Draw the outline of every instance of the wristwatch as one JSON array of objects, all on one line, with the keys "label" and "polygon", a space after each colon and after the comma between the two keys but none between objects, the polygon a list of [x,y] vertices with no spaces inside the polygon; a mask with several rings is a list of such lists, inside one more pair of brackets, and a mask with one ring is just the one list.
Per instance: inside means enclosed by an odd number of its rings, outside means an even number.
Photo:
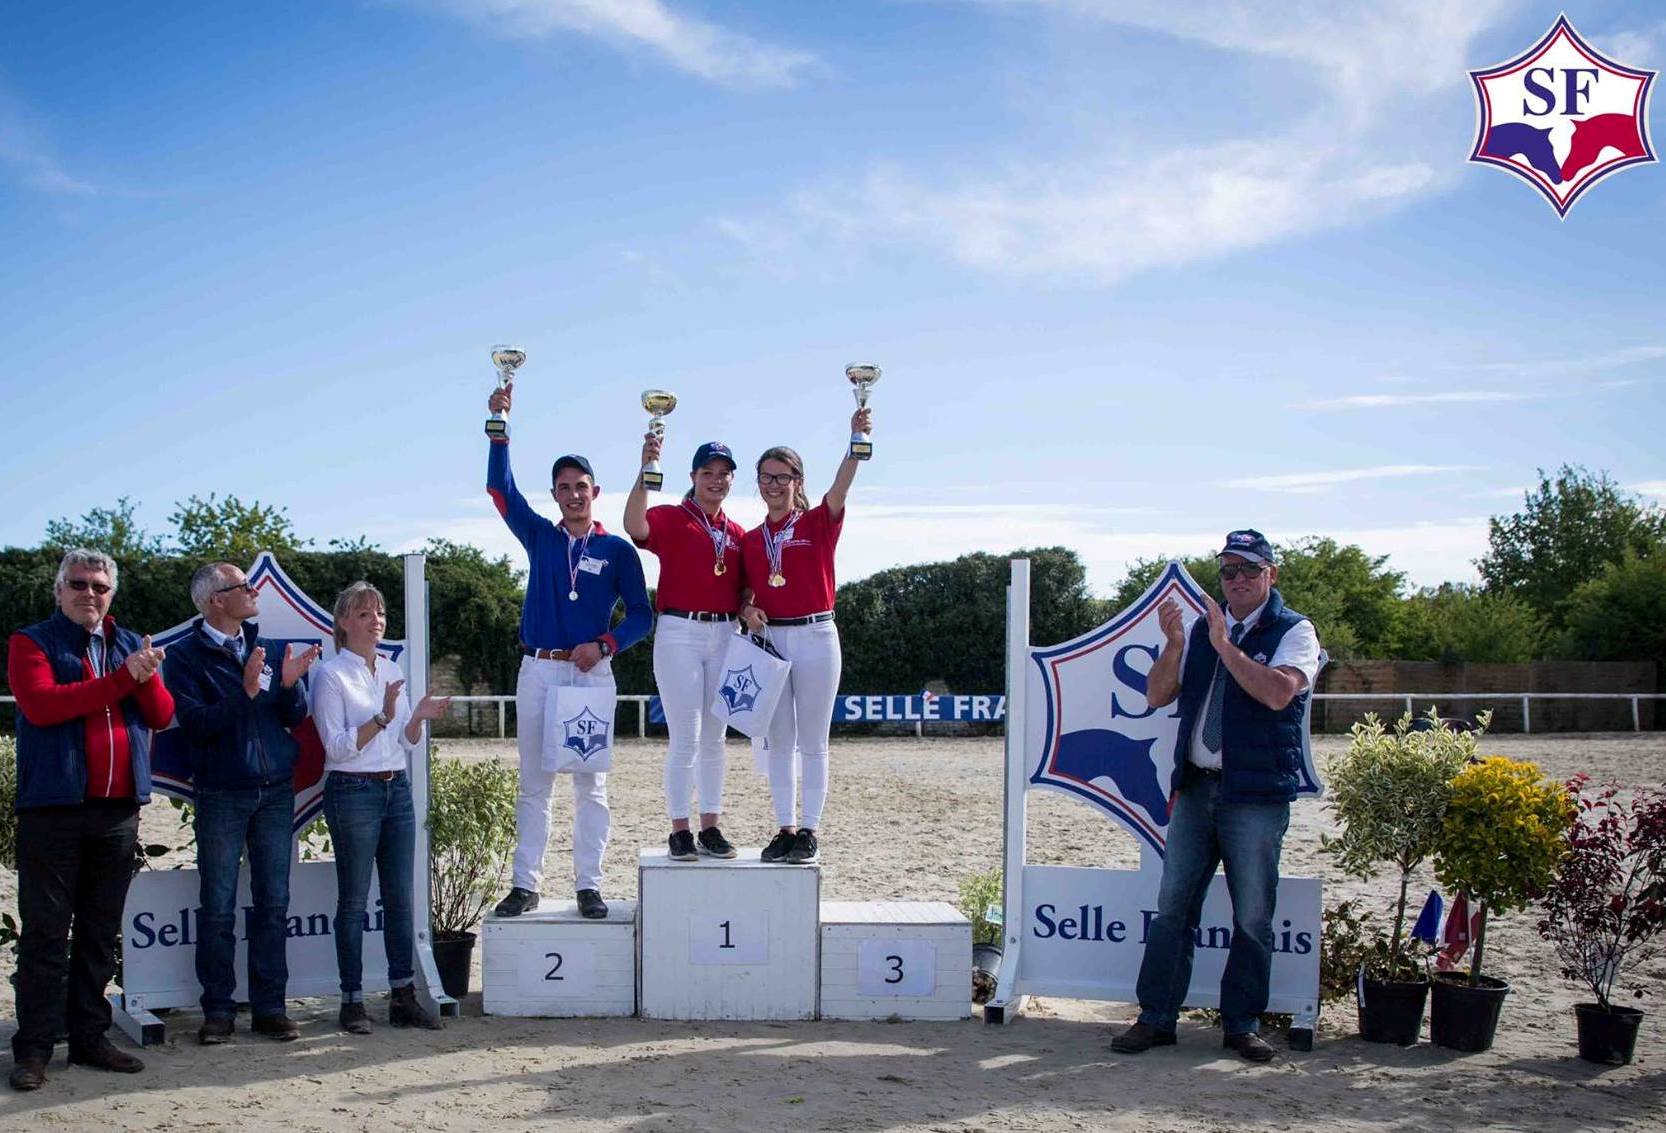
[{"label": "wristwatch", "polygon": [[384,730],[390,725],[391,721],[388,715],[384,712],[378,712],[372,718],[379,728]]},{"label": "wristwatch", "polygon": [[602,657],[605,658],[610,657],[613,653],[613,649],[606,639],[602,638],[597,638],[592,640],[597,644]]}]

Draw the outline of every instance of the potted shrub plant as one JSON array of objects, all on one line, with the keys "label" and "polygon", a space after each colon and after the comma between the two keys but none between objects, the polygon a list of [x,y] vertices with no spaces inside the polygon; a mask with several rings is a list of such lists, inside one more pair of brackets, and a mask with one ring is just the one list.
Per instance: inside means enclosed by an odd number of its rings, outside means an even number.
[{"label": "potted shrub plant", "polygon": [[1554,882],[1563,853],[1565,835],[1574,815],[1574,806],[1564,786],[1546,781],[1535,764],[1494,756],[1465,767],[1452,781],[1452,792],[1435,851],[1436,877],[1449,890],[1466,894],[1479,910],[1468,974],[1437,973],[1431,989],[1431,1038],[1436,1044],[1467,1052],[1490,1049],[1508,983],[1482,974],[1488,918],[1527,906]]},{"label": "potted shrub plant", "polygon": [[984,1004],[993,995],[1002,955],[1000,913],[1002,898],[1002,871],[998,867],[964,878],[960,885],[957,907],[971,921],[973,952],[973,1002]]},{"label": "potted shrub plant", "polygon": [[1418,728],[1408,712],[1389,730],[1374,713],[1352,728],[1348,749],[1326,766],[1331,805],[1342,823],[1342,836],[1321,841],[1347,873],[1368,881],[1382,864],[1392,864],[1398,876],[1398,889],[1388,941],[1366,951],[1357,986],[1360,1033],[1365,1041],[1413,1045],[1419,1038],[1430,981],[1413,955],[1406,933],[1406,910],[1411,873],[1433,852],[1446,814],[1454,778],[1475,755],[1481,732],[1456,732],[1433,714]]},{"label": "potted shrub plant", "polygon": [[519,778],[513,766],[497,761],[434,760],[431,765],[429,814],[431,919],[435,960],[447,995],[460,999],[468,995],[475,934],[473,930],[496,895],[515,844],[515,806]]},{"label": "potted shrub plant", "polygon": [[1623,968],[1645,964],[1666,950],[1666,792],[1639,789],[1628,799],[1618,783],[1589,788],[1587,775],[1570,779],[1568,789],[1577,799],[1578,817],[1568,829],[1560,875],[1545,893],[1539,934],[1554,944],[1564,976],[1590,990],[1596,1002],[1575,1004],[1579,1057],[1598,1064],[1630,1064],[1643,1011],[1613,1004],[1612,999]]}]

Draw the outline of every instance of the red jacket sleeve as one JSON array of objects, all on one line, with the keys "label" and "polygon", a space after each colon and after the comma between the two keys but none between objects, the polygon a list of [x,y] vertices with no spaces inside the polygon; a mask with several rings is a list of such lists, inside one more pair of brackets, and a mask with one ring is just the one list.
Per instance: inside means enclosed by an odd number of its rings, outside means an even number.
[{"label": "red jacket sleeve", "polygon": [[161,730],[167,727],[174,715],[174,701],[164,682],[160,668],[149,680],[136,686],[135,698],[145,724],[154,730]]},{"label": "red jacket sleeve", "polygon": [[50,727],[93,714],[115,705],[135,692],[137,684],[125,665],[119,665],[104,677],[61,683],[56,680],[49,661],[39,647],[23,633],[12,634],[9,645],[8,679],[19,708],[30,722],[40,727]]}]

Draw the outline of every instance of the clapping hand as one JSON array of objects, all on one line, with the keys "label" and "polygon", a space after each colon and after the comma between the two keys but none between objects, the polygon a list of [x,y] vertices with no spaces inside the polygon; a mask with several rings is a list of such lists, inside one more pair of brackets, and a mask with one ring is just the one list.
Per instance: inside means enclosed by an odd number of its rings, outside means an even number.
[{"label": "clapping hand", "polygon": [[1164,601],[1159,608],[1159,624],[1168,645],[1175,648],[1184,647],[1186,634],[1181,607],[1172,597]]},{"label": "clapping hand", "polygon": [[395,715],[401,693],[405,683],[404,678],[389,682],[384,691],[384,699],[382,709],[382,714],[390,719]]},{"label": "clapping hand", "polygon": [[321,654],[321,646],[313,645],[297,657],[293,652],[293,644],[286,644],[281,671],[281,682],[284,688],[291,688],[308,670]]},{"label": "clapping hand", "polygon": [[249,654],[245,662],[243,672],[243,686],[248,697],[255,698],[260,692],[260,681],[265,665],[265,648],[257,645]]},{"label": "clapping hand", "polygon": [[413,710],[411,718],[412,722],[429,721],[441,718],[449,709],[452,698],[448,696],[442,697],[426,694]]},{"label": "clapping hand", "polygon": [[1218,654],[1229,644],[1226,618],[1218,603],[1211,596],[1204,594],[1204,600],[1210,641]]},{"label": "clapping hand", "polygon": [[151,637],[147,634],[142,641],[140,649],[132,653],[123,662],[136,683],[142,684],[149,680],[160,668],[165,655],[165,649],[153,647]]}]

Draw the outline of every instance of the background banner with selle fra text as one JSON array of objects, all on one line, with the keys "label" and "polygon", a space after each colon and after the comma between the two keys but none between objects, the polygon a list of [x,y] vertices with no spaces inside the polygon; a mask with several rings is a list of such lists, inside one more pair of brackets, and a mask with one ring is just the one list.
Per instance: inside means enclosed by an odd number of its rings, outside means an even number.
[{"label": "background banner with selle fra text", "polygon": [[[1155,911],[1166,843],[1168,787],[1174,763],[1179,706],[1154,709],[1146,703],[1146,676],[1163,644],[1157,608],[1170,597],[1180,604],[1188,626],[1204,612],[1204,592],[1178,562],[1171,562],[1139,599],[1102,625],[1066,643],[1039,648],[1029,645],[1029,560],[1016,559],[1008,589],[1002,956],[996,993],[986,1008],[986,1019],[1000,1023],[1032,994],[1133,1003],[1148,921]],[[1093,807],[1137,840],[1142,858],[1138,871],[1030,864],[1027,859],[1027,796],[1031,790],[1061,791]],[[1269,1011],[1293,1014],[1292,1045],[1308,1044],[1317,1014],[1322,896],[1319,879],[1280,876]],[[1233,924],[1224,878],[1217,873],[1205,902],[1186,1007],[1215,1007]],[[1322,788],[1308,749],[1301,772],[1303,796],[1318,795]]]},{"label": "background banner with selle fra text", "polygon": [[[193,961],[198,934],[200,874],[194,869],[140,871],[130,888],[123,918],[123,966],[121,991],[110,993],[120,1026],[138,1041],[160,1041],[161,1025],[150,1010],[195,1005],[201,998]],[[290,997],[335,995],[340,988],[333,941],[337,889],[333,861],[300,862],[292,844],[288,952]],[[336,655],[330,614],[285,575],[273,554],[261,552],[247,570],[247,578],[260,594],[259,634],[276,643],[278,656],[266,658],[276,673],[284,645],[293,644],[297,653],[315,644],[324,650],[318,664]],[[435,1013],[457,1014],[456,1002],[444,996],[431,953],[428,833],[429,759],[426,749],[415,752],[409,768],[414,808],[419,818],[412,880],[418,997]],[[413,705],[427,692],[429,652],[425,555],[404,555],[406,640],[383,642],[381,654],[402,669]],[[296,771],[294,831],[298,834],[322,809],[323,749],[310,716],[293,730],[301,749]],[[157,792],[192,801],[195,788],[174,727],[155,735],[154,782]],[[387,988],[378,882],[373,881],[367,907],[367,934],[364,941],[364,987],[368,992]],[[244,913],[250,904],[246,868],[238,890],[237,1000],[247,1000]],[[195,618],[152,635],[154,643],[167,647],[191,632]]]}]

